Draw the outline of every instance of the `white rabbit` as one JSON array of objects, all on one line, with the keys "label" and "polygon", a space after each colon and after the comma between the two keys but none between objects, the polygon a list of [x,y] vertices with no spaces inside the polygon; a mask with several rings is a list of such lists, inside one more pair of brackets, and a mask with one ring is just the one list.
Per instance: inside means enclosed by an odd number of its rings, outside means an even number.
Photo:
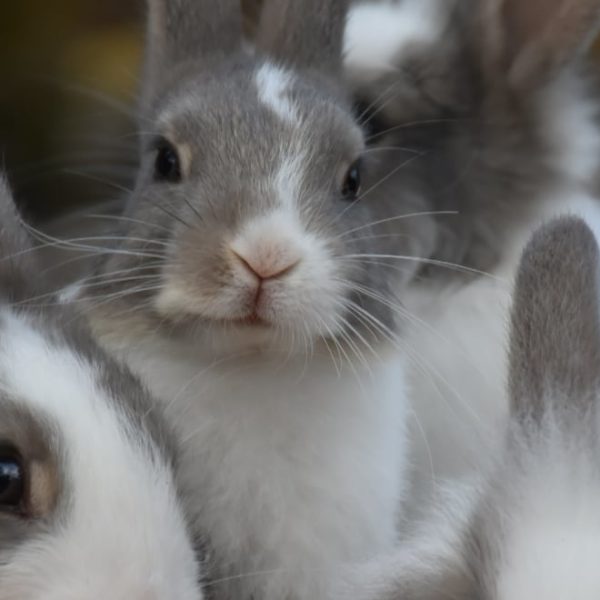
[{"label": "white rabbit", "polygon": [[173,476],[178,454],[170,429],[138,380],[99,349],[73,311],[56,304],[40,281],[41,274],[4,180],[0,180],[0,600],[201,600],[200,572]]}]

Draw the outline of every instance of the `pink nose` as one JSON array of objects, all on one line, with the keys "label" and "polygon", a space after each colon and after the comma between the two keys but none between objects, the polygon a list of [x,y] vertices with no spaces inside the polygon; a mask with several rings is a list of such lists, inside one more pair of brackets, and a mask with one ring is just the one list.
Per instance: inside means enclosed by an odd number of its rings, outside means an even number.
[{"label": "pink nose", "polygon": [[246,257],[235,251],[233,253],[238,261],[242,264],[245,269],[261,280],[265,280],[281,278],[288,274],[301,262],[297,259],[291,259],[287,260],[280,257],[274,260],[262,261]]}]

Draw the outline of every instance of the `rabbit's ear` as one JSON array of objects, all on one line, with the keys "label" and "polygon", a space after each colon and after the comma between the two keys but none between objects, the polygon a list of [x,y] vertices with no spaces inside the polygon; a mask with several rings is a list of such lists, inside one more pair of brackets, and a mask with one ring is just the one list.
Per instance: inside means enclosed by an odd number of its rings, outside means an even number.
[{"label": "rabbit's ear", "polygon": [[0,172],[0,292],[10,295],[14,299],[24,299],[27,295],[26,291],[39,287],[38,274],[40,270],[34,255],[33,244],[31,239],[24,226],[13,199],[11,191],[5,177]]},{"label": "rabbit's ear", "polygon": [[146,62],[148,86],[151,90],[156,85],[156,80],[171,70],[180,63],[191,60],[202,60],[217,54],[225,55],[237,49],[242,40],[242,24],[240,0],[148,0],[148,16]]},{"label": "rabbit's ear", "polygon": [[262,13],[257,39],[259,46],[277,60],[299,68],[312,68],[336,74],[341,70],[343,38],[348,8],[349,0],[267,0]]},{"label": "rabbit's ear", "polygon": [[543,80],[552,78],[561,69],[575,61],[589,50],[600,25],[600,0],[484,0],[480,5],[483,10],[484,25],[481,30],[484,36],[485,56],[491,68],[491,76],[497,76],[500,69],[513,87],[537,86]]},{"label": "rabbit's ear", "polygon": [[594,235],[583,220],[573,217],[566,217],[554,221],[536,232],[524,252],[515,287],[510,346],[510,389],[513,411],[518,415],[542,417],[548,410],[577,406],[588,409],[600,390],[599,248]]}]

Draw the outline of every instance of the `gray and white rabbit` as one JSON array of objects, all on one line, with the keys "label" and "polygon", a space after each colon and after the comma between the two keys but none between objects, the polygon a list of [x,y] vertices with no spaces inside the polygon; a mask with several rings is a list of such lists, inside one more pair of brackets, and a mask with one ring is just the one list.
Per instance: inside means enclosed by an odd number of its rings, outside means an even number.
[{"label": "gray and white rabbit", "polygon": [[528,598],[592,600],[600,595],[600,521],[597,508],[600,501],[600,256],[597,238],[582,220],[570,216],[553,221],[536,232],[524,253],[517,278],[512,317],[509,360],[510,420],[502,451],[491,470],[477,485],[450,493],[434,518],[427,520],[419,534],[394,557],[377,562],[353,574],[339,598],[359,600],[433,600],[437,598],[524,600]]},{"label": "gray and white rabbit", "polygon": [[102,353],[71,311],[48,301],[28,236],[21,225],[7,185],[2,178],[0,188],[0,600],[174,600],[201,600],[199,569],[176,487],[174,473],[177,453],[169,427],[137,379]]},{"label": "gray and white rabbit", "polygon": [[416,480],[422,493],[413,495],[417,506],[442,479],[467,476],[491,453],[507,418],[505,346],[512,283],[523,247],[536,227],[550,217],[569,212],[584,215],[595,229],[600,228],[600,211],[594,182],[599,172],[600,132],[598,125],[598,103],[586,55],[600,22],[599,0],[404,0],[357,2],[350,16],[345,39],[347,77],[366,107],[364,116],[374,127],[371,143],[382,147],[380,154],[393,161],[395,147],[413,147],[424,154],[408,171],[400,169],[391,180],[401,205],[403,178],[428,182],[424,197],[427,210],[458,213],[438,216],[436,248],[424,261],[424,269],[402,294],[405,314],[412,322],[407,341],[417,365],[409,371],[412,406],[415,412]]},{"label": "gray and white rabbit", "polygon": [[[312,600],[325,597],[331,580],[344,563],[367,559],[393,547],[406,477],[404,355],[396,336],[395,289],[416,271],[417,262],[397,271],[362,256],[369,253],[388,254],[403,240],[403,253],[416,256],[429,253],[433,238],[432,223],[424,216],[418,235],[411,219],[393,219],[373,233],[371,225],[399,212],[380,184],[387,167],[369,151],[342,81],[342,41],[348,3],[340,0],[273,0],[265,4],[254,48],[243,41],[237,0],[151,0],[141,121],[145,134],[138,183],[128,202],[120,243],[101,265],[98,274],[79,286],[95,332],[104,345],[124,359],[167,405],[185,445],[184,466],[194,524],[210,541],[212,591],[218,598]],[[406,186],[403,212],[421,212],[419,182]]]}]

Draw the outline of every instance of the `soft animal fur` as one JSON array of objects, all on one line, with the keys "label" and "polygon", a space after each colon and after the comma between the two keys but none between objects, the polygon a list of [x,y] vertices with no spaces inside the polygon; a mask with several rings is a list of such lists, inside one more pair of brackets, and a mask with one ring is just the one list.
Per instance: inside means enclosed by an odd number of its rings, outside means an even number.
[{"label": "soft animal fur", "polygon": [[395,189],[400,210],[405,180],[419,179],[427,185],[423,202],[430,211],[456,211],[437,216],[436,250],[425,258],[421,273],[401,295],[407,320],[412,321],[407,341],[414,363],[409,380],[415,415],[413,437],[417,448],[414,503],[418,508],[443,479],[467,476],[492,454],[507,417],[505,348],[507,315],[511,300],[511,286],[523,246],[535,228],[549,218],[569,212],[584,215],[595,228],[600,227],[600,212],[594,195],[600,152],[597,105],[586,55],[600,19],[599,0],[401,0],[357,2],[350,16],[345,39],[347,77],[366,107],[364,114],[373,131],[370,143],[383,148],[379,153],[391,162],[395,147],[413,147],[423,154],[408,170],[400,169],[388,184]]},{"label": "soft animal fur", "polygon": [[353,574],[351,585],[339,597],[363,600],[431,600],[442,597],[487,600],[525,600],[529,598],[592,600],[600,595],[600,574],[597,565],[600,554],[600,524],[597,508],[600,497],[600,478],[598,468],[600,450],[600,255],[596,237],[582,220],[565,217],[546,226],[536,233],[524,253],[517,280],[512,319],[510,350],[510,377],[511,419],[503,450],[486,481],[468,490],[456,490],[434,520],[398,556]]},{"label": "soft animal fur", "polygon": [[[207,536],[212,553],[209,591],[219,598],[275,600],[310,600],[326,597],[330,583],[344,563],[369,558],[393,546],[402,496],[406,456],[403,357],[396,340],[395,289],[415,273],[417,262],[396,270],[370,257],[400,249],[408,256],[428,254],[434,238],[430,220],[425,217],[416,236],[409,218],[382,222],[396,212],[381,180],[389,168],[365,148],[364,132],[357,123],[341,80],[342,40],[347,7],[343,0],[273,0],[265,5],[254,49],[242,42],[237,0],[150,0],[145,84],[141,105],[144,140],[139,178],[126,210],[122,242],[101,265],[98,275],[80,285],[98,339],[125,359],[167,405],[186,447],[183,470],[191,500],[189,508],[198,530]],[[419,182],[406,186],[403,207],[407,213],[421,212]],[[371,223],[381,223],[374,236]]]},{"label": "soft animal fur", "polygon": [[21,226],[7,186],[0,179],[0,600],[201,600],[199,572],[173,477],[177,453],[168,426],[137,379],[100,352],[72,312],[56,306],[45,291],[27,234]]}]

